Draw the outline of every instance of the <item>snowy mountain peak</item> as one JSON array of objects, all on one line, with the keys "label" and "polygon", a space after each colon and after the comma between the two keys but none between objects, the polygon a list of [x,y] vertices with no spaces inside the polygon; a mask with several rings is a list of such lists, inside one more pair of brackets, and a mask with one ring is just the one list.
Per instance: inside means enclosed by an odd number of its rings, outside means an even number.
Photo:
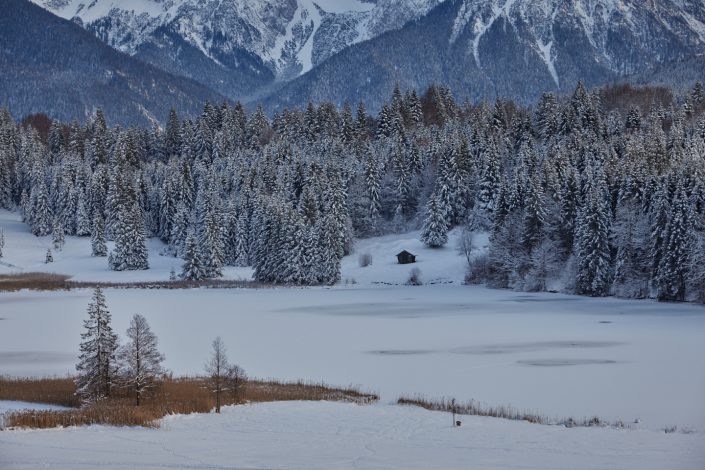
[{"label": "snowy mountain peak", "polygon": [[154,41],[154,36],[158,29],[173,32],[214,61],[220,62],[219,57],[235,50],[243,50],[258,57],[281,79],[299,75],[308,71],[316,65],[349,45],[369,39],[389,30],[399,28],[409,21],[424,15],[443,0],[237,0],[32,0],[37,4],[61,17],[78,22],[109,44],[126,53],[135,54],[144,45]]},{"label": "snowy mountain peak", "polygon": [[[614,72],[622,72],[623,62],[620,48],[627,47],[649,48],[652,42],[656,43],[673,40],[701,48],[705,47],[705,3],[686,0],[666,0],[655,2],[645,2],[641,0],[576,0],[569,2],[562,0],[462,0],[459,5],[449,40],[454,43],[463,35],[469,35],[476,65],[481,68],[484,61],[492,59],[481,57],[481,43],[486,34],[498,23],[503,22],[503,28],[510,27],[522,41],[542,58],[557,87],[561,87],[556,65],[556,34],[566,35],[569,30],[576,30],[586,39],[605,65]],[[644,40],[643,44],[620,45],[624,33]],[[660,28],[651,28],[652,24],[658,24]],[[663,29],[669,37],[665,39]]]}]

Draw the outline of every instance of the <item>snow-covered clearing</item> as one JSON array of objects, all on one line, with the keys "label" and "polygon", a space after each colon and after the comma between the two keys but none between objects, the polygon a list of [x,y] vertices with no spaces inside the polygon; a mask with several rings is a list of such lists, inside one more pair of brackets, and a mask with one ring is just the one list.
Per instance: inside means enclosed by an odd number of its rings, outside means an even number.
[{"label": "snow-covered clearing", "polygon": [[667,434],[643,430],[635,431],[589,428],[570,429],[486,418],[465,419],[461,428],[452,428],[448,414],[430,412],[416,408],[384,405],[363,406],[323,402],[312,403],[284,402],[249,406],[227,407],[221,416],[211,415],[176,416],[165,419],[161,430],[104,427],[76,428],[59,431],[0,432],[0,467],[7,469],[50,468],[72,470],[79,468],[117,469],[138,468],[223,469],[281,468],[294,469],[430,469],[607,469],[672,470],[701,469],[703,460],[702,435]]},{"label": "snow-covered clearing", "polygon": [[[91,257],[91,248],[90,237],[79,237],[67,236],[65,246],[59,251],[52,249],[52,236],[38,237],[32,235],[27,225],[22,222],[19,214],[0,209],[0,226],[4,231],[5,241],[4,256],[0,260],[0,274],[28,272],[44,272],[70,275],[74,281],[117,282],[163,281],[169,280],[171,268],[178,274],[181,270],[182,260],[163,254],[167,246],[157,239],[151,239],[147,241],[150,269],[142,271],[116,272],[109,269],[107,257]],[[224,271],[224,278],[234,280],[251,279],[253,271],[249,268],[226,267]],[[54,263],[45,264],[46,253],[51,247]],[[115,245],[108,241],[108,247],[111,251]]]}]

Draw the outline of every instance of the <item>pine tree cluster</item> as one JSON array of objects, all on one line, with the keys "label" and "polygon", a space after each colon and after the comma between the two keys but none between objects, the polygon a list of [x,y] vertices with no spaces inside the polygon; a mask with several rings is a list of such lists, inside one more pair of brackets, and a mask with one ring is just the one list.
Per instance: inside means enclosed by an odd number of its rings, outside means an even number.
[{"label": "pine tree cluster", "polygon": [[570,291],[591,296],[610,295],[678,300],[705,298],[703,251],[705,244],[705,106],[701,84],[683,97],[662,90],[616,89],[587,90],[581,83],[569,97],[547,94],[531,109],[498,98],[494,103],[457,103],[447,87],[432,86],[421,96],[397,87],[376,116],[369,116],[362,102],[356,107],[309,103],[306,109],[285,109],[269,119],[261,107],[248,114],[240,104],[205,105],[201,116],[183,119],[172,111],[164,128],[109,128],[100,110],[85,125],[53,123],[44,137],[33,127],[16,125],[7,111],[0,115],[0,207],[19,208],[34,234],[91,236],[93,256],[108,256],[107,241],[115,242],[108,263],[115,270],[148,269],[146,238],[159,237],[173,255],[184,259],[180,277],[195,280],[221,276],[224,266],[253,266],[257,281],[288,284],[330,284],[340,280],[340,259],[351,251],[353,239],[420,228],[422,241],[430,247],[444,247],[451,229],[459,226],[491,232],[485,280],[491,286],[527,290],[547,290],[556,282]]}]

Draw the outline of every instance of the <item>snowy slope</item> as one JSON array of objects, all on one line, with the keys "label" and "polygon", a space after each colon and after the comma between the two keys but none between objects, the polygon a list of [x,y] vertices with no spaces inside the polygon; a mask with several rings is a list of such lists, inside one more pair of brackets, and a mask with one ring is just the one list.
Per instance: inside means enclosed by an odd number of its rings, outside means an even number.
[{"label": "snowy slope", "polygon": [[95,427],[42,431],[8,431],[0,433],[0,467],[7,470],[47,467],[70,470],[78,468],[111,469],[142,468],[189,469],[242,469],[249,468],[332,469],[578,469],[701,470],[705,459],[701,435],[667,434],[661,432],[602,429],[574,429],[484,418],[464,418],[461,428],[451,428],[449,415],[419,409],[385,405],[363,406],[335,403],[282,402],[252,406],[225,407],[221,415],[176,416],[165,419],[160,430]]},{"label": "snowy slope", "polygon": [[[407,282],[411,270],[415,268],[421,270],[421,282],[431,284],[462,284],[466,273],[467,263],[465,257],[457,249],[462,230],[454,229],[449,234],[449,241],[445,247],[438,249],[427,248],[420,240],[420,232],[416,231],[410,233],[369,238],[356,241],[353,254],[344,258],[341,267],[342,283],[347,285],[376,286],[393,284],[400,285]],[[408,265],[401,265],[397,263],[396,253],[406,250],[416,255],[416,263]],[[475,234],[473,243],[478,253],[486,251],[488,242],[487,233]],[[365,267],[359,266],[359,257],[364,254],[372,255],[372,265]]]}]

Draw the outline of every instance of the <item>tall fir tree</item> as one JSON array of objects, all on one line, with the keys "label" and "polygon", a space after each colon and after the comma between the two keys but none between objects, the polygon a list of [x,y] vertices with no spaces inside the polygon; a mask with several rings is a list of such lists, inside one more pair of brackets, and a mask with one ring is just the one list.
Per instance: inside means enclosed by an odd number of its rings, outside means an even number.
[{"label": "tall fir tree", "polygon": [[421,235],[421,241],[426,245],[432,248],[439,248],[444,246],[448,240],[448,222],[446,218],[446,212],[440,205],[437,197],[434,194],[429,200],[427,208],[427,213]]},{"label": "tall fir tree", "polygon": [[118,345],[118,339],[111,326],[111,315],[107,307],[102,289],[98,286],[94,291],[92,300],[88,307],[88,319],[84,321],[84,331],[81,335],[79,362],[76,366],[77,376],[75,380],[78,394],[84,402],[93,402],[110,396],[116,376],[117,368],[115,355]]},{"label": "tall fir tree", "polygon": [[609,243],[610,227],[610,219],[609,208],[599,181],[590,191],[585,204],[580,211],[576,228],[575,245],[576,264],[577,264],[575,284],[575,289],[578,294],[593,296],[603,296],[608,294],[611,280],[611,255]]}]

